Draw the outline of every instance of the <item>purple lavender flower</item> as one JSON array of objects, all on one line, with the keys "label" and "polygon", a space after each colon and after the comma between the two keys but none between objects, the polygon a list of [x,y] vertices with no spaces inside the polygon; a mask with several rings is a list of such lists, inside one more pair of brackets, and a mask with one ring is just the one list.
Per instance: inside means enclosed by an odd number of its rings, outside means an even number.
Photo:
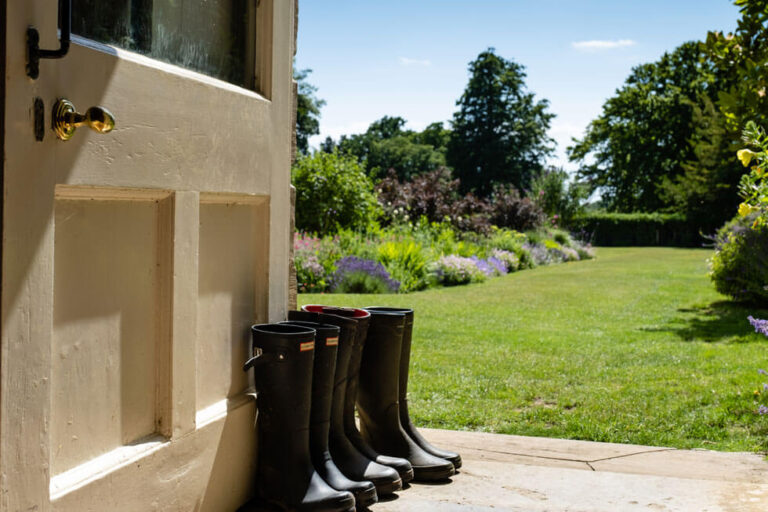
[{"label": "purple lavender flower", "polygon": [[390,292],[395,292],[399,290],[401,284],[396,280],[392,279],[390,275],[385,268],[381,264],[371,260],[364,259],[354,256],[347,256],[337,261],[336,264],[337,269],[331,277],[330,282],[330,287],[331,291],[336,291],[346,279],[355,274],[364,274],[382,282]]},{"label": "purple lavender flower", "polygon": [[754,318],[750,315],[748,319],[750,323],[755,329],[755,333],[760,333],[768,337],[768,320],[758,319]]},{"label": "purple lavender flower", "polygon": [[536,265],[546,265],[551,263],[551,256],[549,252],[545,246],[541,244],[536,244],[524,243],[523,248],[529,252],[533,260]]},{"label": "purple lavender flower", "polygon": [[765,415],[768,414],[768,407],[767,407],[764,405],[760,405],[757,412],[761,415]]},{"label": "purple lavender flower", "polygon": [[499,249],[493,249],[491,253],[491,257],[489,259],[489,263],[493,260],[500,261],[504,264],[506,271],[505,273],[516,271],[519,267],[520,261],[516,254],[512,252]]},{"label": "purple lavender flower", "polygon": [[503,261],[491,255],[486,261],[493,267],[497,275],[504,275],[508,273],[508,269],[507,264]]},{"label": "purple lavender flower", "polygon": [[493,276],[495,272],[491,265],[487,261],[480,258],[476,256],[471,256],[470,258],[474,263],[477,268],[487,276]]},{"label": "purple lavender flower", "polygon": [[758,372],[759,374],[768,375],[768,371],[767,373],[766,371],[762,369],[758,369]]}]

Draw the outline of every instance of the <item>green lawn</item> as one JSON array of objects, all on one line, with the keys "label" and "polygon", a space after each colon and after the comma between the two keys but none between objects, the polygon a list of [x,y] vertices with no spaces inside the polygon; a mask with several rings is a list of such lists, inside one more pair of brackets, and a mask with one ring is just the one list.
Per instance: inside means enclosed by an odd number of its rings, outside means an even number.
[{"label": "green lawn", "polygon": [[735,306],[716,292],[706,275],[710,251],[662,248],[600,248],[597,259],[528,270],[476,285],[438,289],[404,295],[299,295],[300,304],[321,303],[349,306],[381,305],[410,307],[415,310],[414,342],[409,386],[412,417],[419,426],[686,448],[698,447],[732,451],[768,451],[768,416],[757,416],[754,392],[768,379],[756,372],[758,368],[768,369],[768,339],[754,334],[746,315],[768,317],[768,311]]}]

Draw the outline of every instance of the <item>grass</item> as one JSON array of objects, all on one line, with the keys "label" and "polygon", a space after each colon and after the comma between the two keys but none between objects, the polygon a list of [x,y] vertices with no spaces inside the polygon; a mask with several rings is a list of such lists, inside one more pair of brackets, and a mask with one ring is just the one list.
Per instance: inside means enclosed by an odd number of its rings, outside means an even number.
[{"label": "grass", "polygon": [[768,451],[768,417],[755,414],[758,398],[754,394],[767,379],[757,373],[757,368],[768,368],[768,339],[754,333],[745,316],[768,317],[768,311],[736,305],[717,293],[706,275],[710,251],[698,249],[643,248],[600,248],[596,260],[557,265],[511,274],[482,284],[432,290],[404,295],[299,295],[300,304],[321,303],[350,306],[387,305],[413,308],[416,314],[409,386],[410,410],[416,424],[430,427],[685,448],[703,448],[730,451]]}]

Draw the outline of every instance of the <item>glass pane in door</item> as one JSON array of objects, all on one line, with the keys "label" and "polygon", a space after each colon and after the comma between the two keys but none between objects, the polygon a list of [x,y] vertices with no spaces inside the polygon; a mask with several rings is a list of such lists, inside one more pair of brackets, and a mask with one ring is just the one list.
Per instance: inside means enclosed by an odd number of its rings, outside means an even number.
[{"label": "glass pane in door", "polygon": [[256,0],[73,0],[72,29],[74,33],[90,39],[133,51],[245,87],[251,88],[253,84]]}]

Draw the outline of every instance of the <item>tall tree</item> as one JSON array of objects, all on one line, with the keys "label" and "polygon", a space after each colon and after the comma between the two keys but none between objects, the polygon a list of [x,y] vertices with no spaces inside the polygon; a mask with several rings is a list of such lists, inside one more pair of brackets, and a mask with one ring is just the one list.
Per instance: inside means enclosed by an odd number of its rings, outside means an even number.
[{"label": "tall tree", "polygon": [[741,132],[750,120],[761,126],[768,126],[768,77],[765,70],[768,65],[768,0],[735,0],[734,4],[740,8],[741,17],[734,33],[725,35],[721,32],[709,32],[702,48],[708,58],[714,65],[719,84],[717,98],[717,103],[724,117],[727,131],[734,149],[740,145]]},{"label": "tall tree", "polygon": [[579,177],[585,180],[593,190],[600,190],[604,201],[614,211],[653,211],[673,207],[673,202],[658,189],[665,179],[674,180],[683,173],[683,165],[695,157],[690,141],[694,130],[693,117],[694,107],[713,86],[714,78],[710,63],[703,59],[699,43],[689,42],[662,56],[659,61],[635,67],[623,86],[604,104],[602,114],[590,124],[584,137],[568,148],[569,159],[580,163]]},{"label": "tall tree", "polygon": [[469,65],[470,79],[461,97],[457,102],[458,110],[453,117],[453,128],[447,150],[447,160],[465,191],[472,191],[483,197],[491,193],[495,184],[510,184],[521,190],[529,187],[532,180],[543,168],[544,160],[553,150],[553,141],[547,134],[553,115],[547,111],[549,104],[547,100],[536,101],[534,93],[526,91],[524,66],[496,55],[494,48],[480,53]]},{"label": "tall tree", "polygon": [[670,210],[684,215],[705,234],[713,234],[723,223],[732,218],[739,202],[738,184],[744,170],[736,159],[727,135],[725,118],[711,99],[707,96],[702,96],[702,105],[694,105],[692,121],[692,133],[690,141],[693,159],[682,164],[683,173],[673,177],[665,176],[659,186],[660,197],[671,206]]},{"label": "tall tree", "polygon": [[408,180],[416,176],[436,169],[445,165],[445,148],[437,148],[426,140],[438,142],[440,138],[438,123],[428,126],[424,133],[404,129],[406,122],[402,117],[385,116],[371,124],[365,133],[342,137],[339,142],[339,150],[343,153],[354,155],[364,166],[368,175],[375,179],[382,179],[391,168],[399,179]]},{"label": "tall tree", "polygon": [[767,0],[735,0],[735,4],[740,8],[741,15],[734,33],[725,35],[720,32],[710,32],[700,46],[705,61],[711,64],[715,78],[713,87],[709,88],[701,104],[694,107],[694,132],[690,142],[695,158],[683,165],[684,173],[673,180],[665,180],[661,187],[668,198],[675,203],[678,210],[697,222],[702,232],[711,233],[733,216],[739,200],[739,183],[746,170],[734,159],[734,152],[742,146],[742,131],[750,121],[765,126],[768,121],[768,96],[765,91],[768,81],[765,71],[768,64],[768,6]]},{"label": "tall tree", "polygon": [[296,129],[297,147],[298,151],[304,154],[308,153],[309,143],[309,138],[313,135],[319,134],[319,129],[320,109],[325,105],[325,101],[316,97],[317,88],[305,80],[312,71],[311,69],[305,69],[303,70],[294,70],[294,79],[298,84],[297,110],[296,121]]}]

